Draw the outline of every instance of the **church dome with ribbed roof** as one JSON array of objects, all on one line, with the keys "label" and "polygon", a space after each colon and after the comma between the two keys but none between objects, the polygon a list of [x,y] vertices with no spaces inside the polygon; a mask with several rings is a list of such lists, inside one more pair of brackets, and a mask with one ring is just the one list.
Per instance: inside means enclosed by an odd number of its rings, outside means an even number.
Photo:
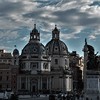
[{"label": "church dome with ribbed roof", "polygon": [[23,47],[22,54],[44,54],[45,53],[45,49],[43,44],[42,43],[38,43],[30,42],[32,43],[28,43],[24,48]]},{"label": "church dome with ribbed roof", "polygon": [[49,41],[46,45],[46,53],[49,55],[67,55],[68,53],[68,49],[65,43],[59,39],[59,35],[60,31],[56,28],[58,27],[56,25],[55,28],[52,32],[52,37],[51,41]]},{"label": "church dome with ribbed roof", "polygon": [[23,54],[45,54],[45,48],[43,44],[41,43],[40,42],[40,34],[36,28],[36,25],[34,25],[34,28],[30,34],[30,39],[28,44],[25,44],[27,45],[23,48],[22,53]]}]

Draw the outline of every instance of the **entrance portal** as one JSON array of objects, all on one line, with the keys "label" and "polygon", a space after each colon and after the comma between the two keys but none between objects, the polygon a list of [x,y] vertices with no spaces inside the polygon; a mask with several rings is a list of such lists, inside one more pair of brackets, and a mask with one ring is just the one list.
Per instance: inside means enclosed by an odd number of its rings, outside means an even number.
[{"label": "entrance portal", "polygon": [[35,93],[36,91],[36,86],[34,84],[32,87],[32,92]]},{"label": "entrance portal", "polygon": [[36,93],[38,90],[38,80],[36,78],[32,78],[31,81],[30,85],[30,89],[32,93]]}]

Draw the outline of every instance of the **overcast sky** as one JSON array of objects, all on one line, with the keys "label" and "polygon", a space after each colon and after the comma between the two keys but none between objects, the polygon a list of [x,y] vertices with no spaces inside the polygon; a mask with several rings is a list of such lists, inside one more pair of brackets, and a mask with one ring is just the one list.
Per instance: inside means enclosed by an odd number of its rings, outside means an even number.
[{"label": "overcast sky", "polygon": [[95,53],[98,51],[100,51],[100,0],[0,0],[0,49],[4,49],[9,52],[12,52],[14,48],[14,45],[17,45],[17,49],[21,52],[22,48],[28,43],[29,39],[29,35],[34,26],[35,22],[36,24],[41,36],[41,42],[45,45],[51,40],[52,36],[51,37],[52,29],[54,29],[56,23],[59,30],[60,28],[60,39],[65,42],[68,48],[69,52],[76,51],[81,55],[83,55],[82,48],[83,50],[84,42],[85,38],[87,38],[88,44],[92,45],[95,49]]}]

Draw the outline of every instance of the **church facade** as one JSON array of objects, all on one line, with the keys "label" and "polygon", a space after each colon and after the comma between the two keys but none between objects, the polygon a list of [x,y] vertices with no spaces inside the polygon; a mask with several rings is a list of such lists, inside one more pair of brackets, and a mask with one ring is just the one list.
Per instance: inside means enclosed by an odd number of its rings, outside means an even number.
[{"label": "church facade", "polygon": [[68,49],[66,45],[63,41],[60,40],[60,32],[57,28],[57,25],[52,32],[52,38],[45,46],[41,43],[40,42],[40,34],[37,29],[35,24],[34,27],[34,28],[30,34],[30,38],[29,41],[22,50],[21,55],[19,55],[19,52],[16,48],[13,52],[13,64],[19,66],[19,73],[17,77],[17,90],[18,92],[25,91],[35,93],[47,93],[54,92],[52,93],[62,92],[66,93],[67,92],[72,92],[73,90],[72,72],[69,66],[69,54]]}]

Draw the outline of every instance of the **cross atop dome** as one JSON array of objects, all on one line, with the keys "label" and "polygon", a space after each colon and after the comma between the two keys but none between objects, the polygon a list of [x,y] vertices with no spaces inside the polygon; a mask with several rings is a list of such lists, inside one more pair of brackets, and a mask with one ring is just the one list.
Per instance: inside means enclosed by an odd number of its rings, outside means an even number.
[{"label": "cross atop dome", "polygon": [[34,29],[36,29],[36,24],[34,24]]}]

